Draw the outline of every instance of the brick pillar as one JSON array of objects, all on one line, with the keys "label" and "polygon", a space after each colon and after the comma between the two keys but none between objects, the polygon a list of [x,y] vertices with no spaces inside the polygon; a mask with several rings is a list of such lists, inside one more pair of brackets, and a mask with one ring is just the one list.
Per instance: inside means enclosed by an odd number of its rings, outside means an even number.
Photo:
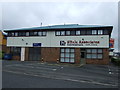
[{"label": "brick pillar", "polygon": [[78,64],[80,63],[80,48],[75,48],[75,63]]}]

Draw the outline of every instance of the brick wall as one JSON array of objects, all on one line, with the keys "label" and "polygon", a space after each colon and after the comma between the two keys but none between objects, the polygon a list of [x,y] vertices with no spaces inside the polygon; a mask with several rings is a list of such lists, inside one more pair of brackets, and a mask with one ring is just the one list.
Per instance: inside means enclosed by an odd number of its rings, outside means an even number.
[{"label": "brick wall", "polygon": [[43,61],[48,62],[57,62],[57,58],[58,60],[60,56],[60,48],[41,48],[41,58],[43,58]]},{"label": "brick wall", "polygon": [[75,63],[78,64],[80,63],[80,48],[75,48]]}]

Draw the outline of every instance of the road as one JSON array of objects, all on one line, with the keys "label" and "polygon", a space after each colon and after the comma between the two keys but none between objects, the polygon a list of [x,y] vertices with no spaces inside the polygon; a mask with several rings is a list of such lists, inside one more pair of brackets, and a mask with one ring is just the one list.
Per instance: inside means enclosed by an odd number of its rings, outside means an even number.
[{"label": "road", "polygon": [[[61,64],[45,63],[29,61],[24,62],[16,61],[3,61],[2,70],[2,77],[3,75],[2,86],[4,88],[117,88],[118,86],[118,67],[105,65],[86,65],[81,67],[69,64]],[[109,74],[109,69],[112,72],[110,73]]]}]

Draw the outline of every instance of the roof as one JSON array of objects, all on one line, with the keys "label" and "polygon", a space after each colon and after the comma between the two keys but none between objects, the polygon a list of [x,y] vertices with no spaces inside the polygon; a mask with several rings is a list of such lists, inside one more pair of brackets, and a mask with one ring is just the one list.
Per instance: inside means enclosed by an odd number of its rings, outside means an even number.
[{"label": "roof", "polygon": [[62,25],[58,25],[46,26],[37,27],[27,28],[11,29],[7,29],[3,31],[12,31],[21,30],[19,31],[24,30],[43,30],[48,29],[46,30],[50,29],[48,30],[53,29],[63,29],[76,28],[97,28],[104,27],[108,27],[112,28],[114,26],[108,26],[94,25],[86,25],[72,24],[66,24]]}]

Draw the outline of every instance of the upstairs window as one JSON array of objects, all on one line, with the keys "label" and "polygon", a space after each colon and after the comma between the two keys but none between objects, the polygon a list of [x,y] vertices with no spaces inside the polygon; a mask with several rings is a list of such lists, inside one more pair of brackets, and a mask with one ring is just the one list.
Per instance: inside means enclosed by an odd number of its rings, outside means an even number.
[{"label": "upstairs window", "polygon": [[18,32],[15,32],[15,36],[18,36]]},{"label": "upstairs window", "polygon": [[46,36],[46,31],[43,31],[42,34],[42,36]]},{"label": "upstairs window", "polygon": [[38,36],[46,36],[46,33],[48,32],[44,31],[39,31],[38,34]]},{"label": "upstairs window", "polygon": [[109,34],[108,30],[104,30],[104,35],[108,35]]},{"label": "upstairs window", "polygon": [[66,31],[66,35],[70,35],[70,31]]},{"label": "upstairs window", "polygon": [[80,31],[76,31],[76,35],[80,35]]},{"label": "upstairs window", "polygon": [[71,31],[70,34],[71,35],[75,35],[77,33],[75,31]]},{"label": "upstairs window", "polygon": [[26,36],[29,36],[29,32],[26,32]]},{"label": "upstairs window", "polygon": [[85,30],[81,30],[81,35],[85,35],[86,33],[86,31]]},{"label": "upstairs window", "polygon": [[92,35],[96,35],[97,34],[97,30],[92,30]]},{"label": "upstairs window", "polygon": [[92,33],[92,30],[86,30],[86,34],[89,35],[93,34]]},{"label": "upstairs window", "polygon": [[35,31],[34,34],[34,36],[38,36],[38,32]]},{"label": "upstairs window", "polygon": [[103,30],[98,30],[98,35],[102,35],[103,34]]},{"label": "upstairs window", "polygon": [[61,35],[64,36],[65,35],[65,31],[61,31]]},{"label": "upstairs window", "polygon": [[30,36],[34,36],[34,32],[30,32]]},{"label": "upstairs window", "polygon": [[56,35],[60,36],[58,35],[60,35],[60,31],[56,31]]}]

